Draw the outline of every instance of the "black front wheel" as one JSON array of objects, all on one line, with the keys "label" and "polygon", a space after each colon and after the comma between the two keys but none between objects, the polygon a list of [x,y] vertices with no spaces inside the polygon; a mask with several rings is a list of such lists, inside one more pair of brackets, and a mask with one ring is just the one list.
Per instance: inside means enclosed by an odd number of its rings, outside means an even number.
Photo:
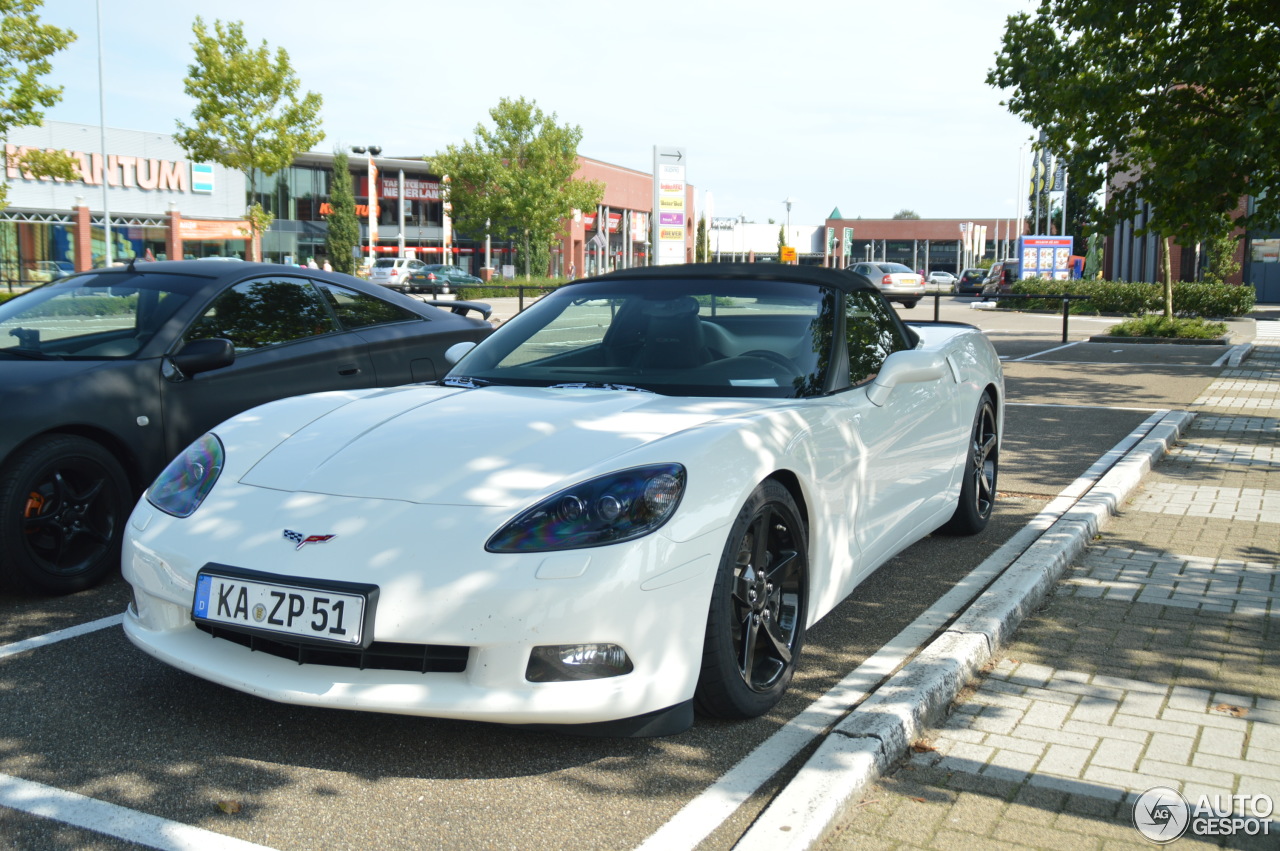
[{"label": "black front wheel", "polygon": [[15,452],[0,470],[0,576],[10,587],[23,592],[59,595],[81,591],[98,583],[117,567],[124,524],[132,505],[127,475],[112,455],[96,442],[78,436],[58,435],[43,438]]},{"label": "black front wheel", "polygon": [[999,462],[999,440],[997,416],[995,405],[989,393],[983,392],[972,428],[967,450],[961,490],[955,513],[940,531],[948,534],[971,535],[981,532],[986,526],[994,509]]},{"label": "black front wheel", "polygon": [[695,694],[695,707],[704,715],[730,719],[744,719],[760,716],[776,705],[789,685],[803,645],[809,580],[805,531],[792,495],[781,485],[770,480],[757,487],[742,508],[731,528],[712,593],[705,637],[702,666]]}]

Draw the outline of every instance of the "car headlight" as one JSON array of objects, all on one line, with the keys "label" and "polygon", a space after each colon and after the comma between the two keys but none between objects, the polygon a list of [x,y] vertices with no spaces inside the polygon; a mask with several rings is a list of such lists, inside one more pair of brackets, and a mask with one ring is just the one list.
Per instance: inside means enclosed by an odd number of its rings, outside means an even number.
[{"label": "car headlight", "polygon": [[147,501],[165,513],[182,518],[188,517],[195,512],[213,487],[219,477],[224,465],[224,448],[216,435],[209,432],[196,440],[168,464],[145,494]]},{"label": "car headlight", "polygon": [[558,492],[519,515],[495,534],[486,545],[486,551],[508,553],[562,550],[599,546],[635,539],[657,530],[671,517],[679,503],[685,487],[686,475],[684,467],[678,464],[663,464],[633,468],[598,477]]}]

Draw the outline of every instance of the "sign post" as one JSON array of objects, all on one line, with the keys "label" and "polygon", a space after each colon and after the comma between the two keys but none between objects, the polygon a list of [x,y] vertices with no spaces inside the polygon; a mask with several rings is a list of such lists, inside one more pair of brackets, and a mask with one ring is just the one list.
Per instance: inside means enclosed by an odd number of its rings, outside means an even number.
[{"label": "sign post", "polygon": [[684,148],[655,146],[653,150],[653,188],[653,243],[656,255],[653,261],[655,265],[672,265],[686,262],[685,250],[688,215],[686,208],[686,169],[687,161]]}]

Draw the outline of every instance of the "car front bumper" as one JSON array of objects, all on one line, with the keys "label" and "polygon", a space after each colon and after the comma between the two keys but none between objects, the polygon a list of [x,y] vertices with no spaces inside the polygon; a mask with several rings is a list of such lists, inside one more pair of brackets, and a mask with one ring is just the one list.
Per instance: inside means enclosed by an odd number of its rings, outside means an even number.
[{"label": "car front bumper", "polygon": [[[492,529],[512,512],[456,506],[428,506],[307,494],[306,520],[283,508],[273,511],[258,488],[234,487],[240,510],[213,521],[221,506],[207,504],[191,518],[179,521],[141,502],[131,518],[124,550],[124,575],[135,591],[123,623],[127,637],[142,650],[174,667],[243,692],[286,703],[512,724],[587,724],[632,718],[688,702],[697,683],[711,586],[724,544],[724,528],[685,542],[673,542],[660,531],[634,541],[604,547],[548,553],[498,554],[484,552],[485,535],[468,535],[460,529]],[[209,562],[291,577],[368,582],[380,588],[372,629],[374,641],[466,647],[466,667],[461,673],[420,673],[307,663],[263,653],[199,630],[190,616],[197,572]],[[525,676],[533,647],[611,642],[625,649],[634,667],[630,673],[599,679],[558,682],[529,682]],[[281,536],[282,529],[305,525],[306,530],[341,529],[332,541],[295,550]]]}]

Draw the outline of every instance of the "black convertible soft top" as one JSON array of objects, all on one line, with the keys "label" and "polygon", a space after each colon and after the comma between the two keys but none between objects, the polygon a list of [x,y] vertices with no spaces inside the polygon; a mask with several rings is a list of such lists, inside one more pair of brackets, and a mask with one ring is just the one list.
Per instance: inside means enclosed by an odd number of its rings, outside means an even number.
[{"label": "black convertible soft top", "polygon": [[669,280],[673,279],[702,280],[728,279],[737,280],[785,281],[831,287],[845,292],[858,291],[880,292],[865,276],[847,270],[774,263],[700,263],[639,267],[616,271],[566,284],[568,286],[590,282],[634,280]]}]

